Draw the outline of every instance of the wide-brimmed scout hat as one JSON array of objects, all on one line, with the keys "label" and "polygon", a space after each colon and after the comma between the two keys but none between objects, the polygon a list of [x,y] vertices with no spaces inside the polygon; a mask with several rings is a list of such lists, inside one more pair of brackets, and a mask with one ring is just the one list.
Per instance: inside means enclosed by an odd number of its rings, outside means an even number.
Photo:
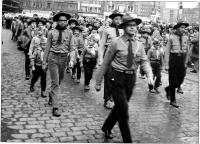
[{"label": "wide-brimmed scout hat", "polygon": [[53,21],[58,21],[60,16],[64,16],[68,19],[72,18],[71,17],[71,15],[64,12],[60,12],[56,14],[53,16]]},{"label": "wide-brimmed scout hat", "polygon": [[94,25],[90,23],[89,23],[86,25],[87,29],[90,25],[91,26],[93,27]]},{"label": "wide-brimmed scout hat", "polygon": [[179,22],[175,25],[174,25],[173,29],[176,29],[183,25],[186,27],[190,26],[189,25],[188,23],[180,21],[181,22]]},{"label": "wide-brimmed scout hat", "polygon": [[78,26],[78,21],[74,19],[70,19],[68,22],[68,25],[72,24],[70,23],[75,23],[76,26]]},{"label": "wide-brimmed scout hat", "polygon": [[83,28],[79,26],[76,26],[71,29],[74,31],[76,29],[80,31],[81,33],[83,30]]},{"label": "wide-brimmed scout hat", "polygon": [[150,28],[144,27],[140,30],[141,35],[142,34],[146,34],[145,33],[150,35],[151,33],[151,32]]},{"label": "wide-brimmed scout hat", "polygon": [[126,24],[133,21],[137,23],[135,24],[138,25],[143,21],[139,18],[134,18],[129,15],[125,15],[124,17],[123,15],[122,23],[117,27],[122,28],[123,28]]},{"label": "wide-brimmed scout hat", "polygon": [[112,19],[113,19],[118,16],[123,17],[123,14],[122,14],[116,10],[114,11],[113,12],[110,16],[109,14],[109,18]]},{"label": "wide-brimmed scout hat", "polygon": [[37,24],[37,20],[33,18],[32,19],[31,18],[29,22],[28,20],[28,24],[29,26],[32,22],[36,22]]}]

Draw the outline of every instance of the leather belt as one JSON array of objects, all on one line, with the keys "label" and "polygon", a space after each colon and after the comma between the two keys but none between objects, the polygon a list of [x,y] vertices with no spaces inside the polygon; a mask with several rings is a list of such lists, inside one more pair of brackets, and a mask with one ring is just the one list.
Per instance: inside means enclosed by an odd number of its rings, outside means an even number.
[{"label": "leather belt", "polygon": [[135,74],[135,70],[121,70],[113,68],[111,68],[115,71],[120,72],[126,74],[131,75]]}]

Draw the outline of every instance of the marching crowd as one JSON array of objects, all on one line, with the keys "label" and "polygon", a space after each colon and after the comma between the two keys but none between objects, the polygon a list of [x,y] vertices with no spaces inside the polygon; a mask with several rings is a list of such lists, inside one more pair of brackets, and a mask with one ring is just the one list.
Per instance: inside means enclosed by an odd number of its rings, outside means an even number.
[{"label": "marching crowd", "polygon": [[101,84],[104,77],[104,107],[112,110],[105,122],[102,128],[106,138],[112,138],[112,129],[117,121],[123,138],[123,142],[132,142],[128,122],[128,102],[131,97],[133,88],[135,87],[137,70],[139,68],[142,80],[147,78],[149,93],[160,93],[159,86],[162,85],[161,76],[162,69],[168,71],[169,79],[169,86],[165,87],[166,97],[172,106],[178,108],[179,106],[176,102],[176,88],[178,93],[183,93],[181,86],[184,80],[186,74],[186,70],[188,66],[194,69],[190,72],[197,73],[199,68],[199,29],[198,25],[190,25],[185,22],[179,22],[175,25],[169,24],[160,24],[152,22],[144,22],[139,18],[134,18],[127,14],[124,15],[115,10],[109,17],[109,20],[103,21],[95,18],[91,19],[86,19],[72,18],[70,14],[60,12],[54,15],[52,19],[39,18],[36,14],[31,17],[24,17],[20,16],[12,18],[3,17],[3,26],[12,30],[12,40],[17,41],[18,49],[23,51],[25,55],[25,80],[31,79],[30,90],[32,93],[34,90],[34,85],[40,77],[41,79],[41,97],[47,97],[45,93],[46,89],[47,74],[47,70],[49,70],[51,82],[51,90],[49,93],[49,99],[48,104],[53,107],[52,112],[53,116],[59,117],[61,115],[59,112],[59,86],[62,82],[65,73],[70,73],[72,78],[76,83],[80,83],[80,79],[84,76],[84,89],[89,91],[94,69],[98,69],[95,76],[96,82],[95,87],[98,92],[101,88]]}]

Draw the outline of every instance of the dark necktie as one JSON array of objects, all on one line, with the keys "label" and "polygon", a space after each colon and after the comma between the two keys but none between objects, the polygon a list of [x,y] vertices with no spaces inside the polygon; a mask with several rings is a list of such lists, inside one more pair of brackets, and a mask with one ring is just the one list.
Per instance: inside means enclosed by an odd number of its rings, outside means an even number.
[{"label": "dark necktie", "polygon": [[128,39],[129,42],[128,49],[127,64],[127,67],[130,68],[131,68],[131,67],[133,63],[133,58],[132,45],[132,39]]},{"label": "dark necktie", "polygon": [[182,50],[182,36],[180,36],[180,50]]},{"label": "dark necktie", "polygon": [[117,26],[116,27],[116,35],[118,38],[119,34],[119,30]]}]

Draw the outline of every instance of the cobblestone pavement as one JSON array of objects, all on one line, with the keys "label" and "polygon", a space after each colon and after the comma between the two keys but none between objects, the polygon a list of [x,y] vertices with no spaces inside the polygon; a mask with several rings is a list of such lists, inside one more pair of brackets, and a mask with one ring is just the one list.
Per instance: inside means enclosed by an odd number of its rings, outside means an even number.
[{"label": "cobblestone pavement", "polygon": [[[103,93],[94,91],[94,81],[92,81],[90,92],[83,92],[83,78],[80,84],[76,84],[70,77],[71,76],[67,74],[61,87],[60,102],[60,108],[62,112],[62,116],[58,118],[52,117],[51,108],[47,104],[48,99],[39,97],[40,92],[39,83],[38,81],[35,87],[36,91],[32,93],[29,92],[29,85],[30,81],[25,81],[24,66],[24,54],[16,49],[16,43],[11,41],[11,32],[7,30],[2,30],[2,38],[4,42],[1,50],[2,60],[2,69],[1,73],[2,79],[1,92],[1,141],[6,142],[71,142],[75,143],[80,142],[90,142],[94,143],[109,142],[123,142],[117,124],[114,130],[115,139],[107,141],[103,137],[101,127],[110,110],[103,109]],[[130,125],[133,141],[136,143],[167,143],[194,144],[198,143],[198,74],[191,74],[184,82],[182,86],[184,93],[183,95],[177,94],[177,102],[182,106],[178,109],[171,107],[165,97],[164,88],[167,84],[167,74],[163,72],[162,81],[163,84],[160,88],[161,93],[156,95],[148,93],[147,85],[147,81],[139,78],[137,80],[137,85],[129,104],[130,121]],[[48,87],[47,91],[49,91],[50,82],[48,76]],[[194,78],[191,81],[189,77]]]}]

